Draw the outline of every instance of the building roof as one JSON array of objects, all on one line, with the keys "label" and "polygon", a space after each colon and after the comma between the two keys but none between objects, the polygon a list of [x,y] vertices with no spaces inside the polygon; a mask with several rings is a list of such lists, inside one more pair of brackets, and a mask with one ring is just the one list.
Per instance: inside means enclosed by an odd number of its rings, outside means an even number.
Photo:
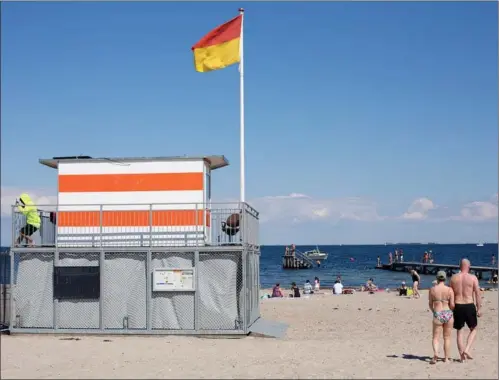
[{"label": "building roof", "polygon": [[97,158],[93,158],[89,156],[54,157],[50,159],[40,159],[39,162],[44,165],[56,169],[58,168],[59,163],[79,163],[100,162],[123,163],[127,162],[162,161],[197,161],[202,160],[207,163],[212,171],[229,165],[229,161],[222,155],[218,156],[214,155],[212,156],[191,156],[155,157],[129,157],[125,158],[121,157],[117,158],[105,157]]}]

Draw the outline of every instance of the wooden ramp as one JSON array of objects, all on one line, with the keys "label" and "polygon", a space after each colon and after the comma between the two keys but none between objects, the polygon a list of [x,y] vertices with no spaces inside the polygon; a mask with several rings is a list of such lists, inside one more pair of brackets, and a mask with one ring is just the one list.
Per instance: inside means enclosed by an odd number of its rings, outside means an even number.
[{"label": "wooden ramp", "polygon": [[289,325],[283,323],[274,321],[266,320],[262,318],[258,318],[249,328],[250,335],[261,337],[269,337],[281,339],[285,336]]}]

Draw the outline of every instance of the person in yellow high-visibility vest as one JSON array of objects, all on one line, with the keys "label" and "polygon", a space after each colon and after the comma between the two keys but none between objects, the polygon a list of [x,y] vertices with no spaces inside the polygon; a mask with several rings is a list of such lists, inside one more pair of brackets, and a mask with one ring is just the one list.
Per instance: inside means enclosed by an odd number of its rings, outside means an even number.
[{"label": "person in yellow high-visibility vest", "polygon": [[33,247],[33,239],[30,237],[41,227],[41,220],[40,216],[36,207],[31,199],[27,193],[22,193],[18,201],[16,199],[16,205],[19,212],[23,214],[26,218],[26,224],[20,231],[20,235],[16,241],[16,245],[20,244],[22,240],[26,239],[28,246]]}]

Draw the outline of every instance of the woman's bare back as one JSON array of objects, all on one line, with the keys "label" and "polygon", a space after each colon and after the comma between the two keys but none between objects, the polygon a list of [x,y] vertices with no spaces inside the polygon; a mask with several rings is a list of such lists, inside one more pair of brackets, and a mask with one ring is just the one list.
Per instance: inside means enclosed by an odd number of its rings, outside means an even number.
[{"label": "woman's bare back", "polygon": [[431,294],[432,298],[433,306],[434,311],[437,312],[443,310],[447,310],[451,309],[451,301],[453,301],[452,293],[452,289],[444,284],[439,284],[430,289]]}]

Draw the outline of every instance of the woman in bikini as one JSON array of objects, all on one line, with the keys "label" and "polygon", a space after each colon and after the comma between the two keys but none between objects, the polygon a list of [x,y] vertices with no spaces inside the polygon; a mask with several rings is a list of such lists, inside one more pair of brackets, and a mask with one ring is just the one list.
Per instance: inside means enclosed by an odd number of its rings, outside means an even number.
[{"label": "woman in bikini", "polygon": [[420,281],[420,277],[416,270],[414,269],[412,270],[411,271],[411,275],[413,283],[413,298],[420,298],[419,285]]},{"label": "woman in bikini", "polygon": [[437,285],[433,286],[429,291],[429,307],[433,315],[433,335],[432,342],[434,354],[433,358],[430,362],[430,364],[436,364],[438,357],[440,331],[443,330],[444,344],[444,362],[448,362],[450,357],[451,335],[454,321],[453,316],[453,310],[455,306],[454,299],[454,293],[451,287],[445,285],[446,277],[445,271],[439,271],[436,277],[437,281]]}]

